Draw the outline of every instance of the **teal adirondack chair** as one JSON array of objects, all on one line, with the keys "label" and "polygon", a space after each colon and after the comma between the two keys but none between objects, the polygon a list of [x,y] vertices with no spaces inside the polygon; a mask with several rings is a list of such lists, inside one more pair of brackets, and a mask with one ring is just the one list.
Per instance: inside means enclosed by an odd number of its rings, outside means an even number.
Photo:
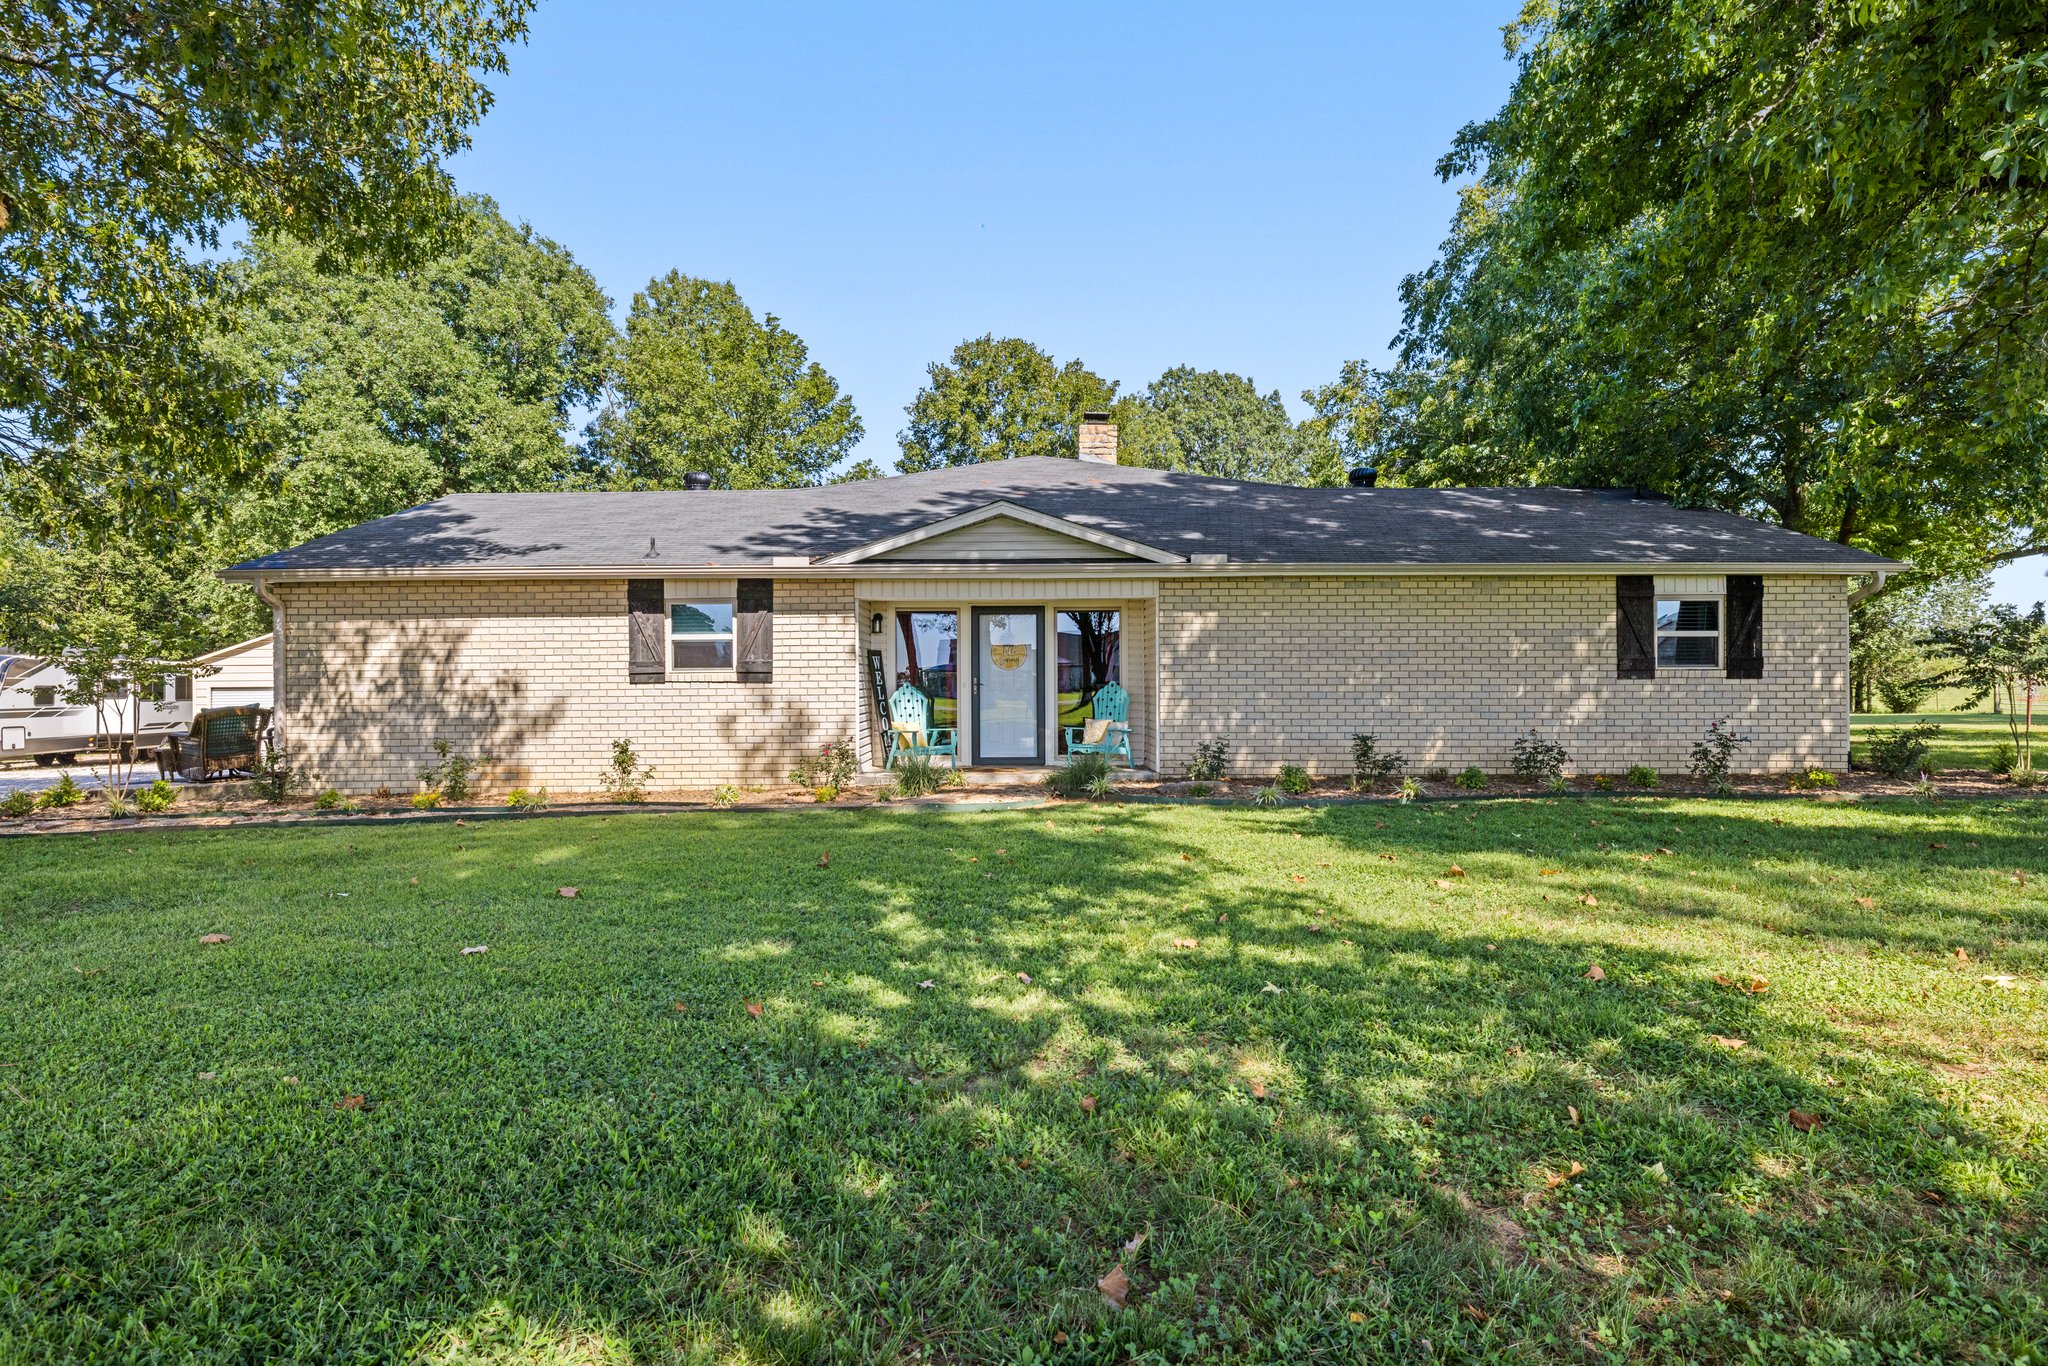
[{"label": "teal adirondack chair", "polygon": [[958,768],[956,727],[935,728],[930,725],[931,700],[920,690],[906,681],[892,694],[889,704],[891,727],[889,732],[885,767],[892,767],[899,757],[923,757],[946,756],[954,768]]},{"label": "teal adirondack chair", "polygon": [[1122,755],[1128,767],[1135,768],[1128,724],[1129,695],[1117,682],[1108,682],[1093,695],[1092,708],[1094,719],[1110,722],[1101,740],[1091,743],[1084,740],[1086,725],[1064,727],[1068,755],[1096,753],[1112,756]]}]

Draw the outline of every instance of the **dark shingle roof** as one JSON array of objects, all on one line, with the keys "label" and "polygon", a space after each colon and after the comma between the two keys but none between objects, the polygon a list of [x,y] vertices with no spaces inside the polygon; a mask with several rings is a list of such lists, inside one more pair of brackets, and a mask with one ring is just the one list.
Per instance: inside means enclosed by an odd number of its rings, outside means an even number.
[{"label": "dark shingle roof", "polygon": [[1609,492],[1551,488],[1305,489],[1040,456],[846,484],[793,490],[457,494],[235,566],[233,572],[406,569],[510,571],[632,567],[636,571],[708,566],[763,567],[842,552],[1003,500],[1180,555],[1220,554],[1237,564],[1370,565],[1800,565],[1859,572],[1898,567],[1893,561],[1739,516]]}]

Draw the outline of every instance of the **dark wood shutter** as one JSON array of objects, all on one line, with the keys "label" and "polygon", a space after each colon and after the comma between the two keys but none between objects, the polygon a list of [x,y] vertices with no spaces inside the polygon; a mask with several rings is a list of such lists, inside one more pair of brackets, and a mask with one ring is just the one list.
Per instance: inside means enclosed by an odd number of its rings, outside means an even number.
[{"label": "dark wood shutter", "polygon": [[1761,679],[1763,675],[1762,630],[1763,581],[1760,575],[1729,575],[1726,579],[1726,677],[1733,679]]},{"label": "dark wood shutter", "polygon": [[1655,630],[1655,578],[1646,574],[1616,577],[1617,635],[1617,677],[1622,678],[1653,678],[1656,674]]},{"label": "dark wood shutter", "polygon": [[735,629],[738,679],[743,682],[771,682],[773,673],[773,579],[742,579],[738,581]]},{"label": "dark wood shutter", "polygon": [[629,681],[634,684],[660,684],[666,679],[666,622],[664,581],[660,579],[628,579],[627,584],[627,609],[629,621]]}]

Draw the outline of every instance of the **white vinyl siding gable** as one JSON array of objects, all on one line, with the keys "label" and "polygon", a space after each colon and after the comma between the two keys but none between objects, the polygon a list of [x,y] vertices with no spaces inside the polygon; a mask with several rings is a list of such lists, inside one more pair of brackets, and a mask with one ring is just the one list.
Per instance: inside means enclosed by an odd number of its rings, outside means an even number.
[{"label": "white vinyl siding gable", "polygon": [[992,517],[987,520],[872,556],[875,561],[975,562],[1122,561],[1136,558],[1120,551],[1006,517]]}]

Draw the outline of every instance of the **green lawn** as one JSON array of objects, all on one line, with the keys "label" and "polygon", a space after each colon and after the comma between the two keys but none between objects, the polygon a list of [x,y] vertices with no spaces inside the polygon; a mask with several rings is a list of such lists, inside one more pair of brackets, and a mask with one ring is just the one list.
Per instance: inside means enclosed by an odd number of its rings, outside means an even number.
[{"label": "green lawn", "polygon": [[[0,840],[0,1360],[985,1361],[2043,1361],[2044,1129],[2048,1112],[2048,805],[1613,800],[1392,806],[729,813]],[[1117,1312],[1095,1284],[1121,1262],[1132,1289]]]},{"label": "green lawn", "polygon": [[[1852,758],[1863,760],[1866,747],[1859,741],[1873,729],[1896,728],[1922,723],[1937,724],[1943,729],[1933,742],[1934,761],[1942,768],[1987,769],[1999,744],[2012,742],[2006,716],[1985,711],[1906,714],[1885,713],[1857,714],[1852,717]],[[2048,715],[2037,719],[2036,746],[2048,741]]]}]

